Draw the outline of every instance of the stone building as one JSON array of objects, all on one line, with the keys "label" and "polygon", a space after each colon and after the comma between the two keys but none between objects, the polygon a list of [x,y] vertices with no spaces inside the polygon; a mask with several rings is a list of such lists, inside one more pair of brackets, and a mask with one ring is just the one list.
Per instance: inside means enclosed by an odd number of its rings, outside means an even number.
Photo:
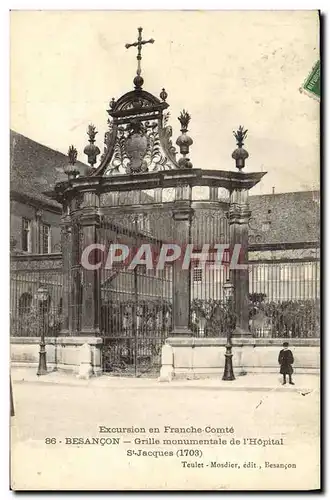
[{"label": "stone building", "polygon": [[[32,318],[37,302],[36,294],[42,278],[48,284],[49,296],[49,318],[52,325],[58,324],[58,317],[61,310],[62,293],[61,288],[61,268],[58,264],[61,259],[61,241],[60,220],[62,209],[61,205],[43,193],[65,178],[64,169],[67,164],[67,156],[20,134],[11,129],[10,134],[10,247],[12,260],[11,265],[11,295],[10,293],[12,335],[39,335],[37,322]],[[89,167],[78,161],[77,166],[82,174],[87,172]],[[39,269],[44,269],[41,279]],[[20,265],[21,272],[16,267]]]},{"label": "stone building", "polygon": [[[10,135],[10,241],[12,251],[17,254],[48,254],[60,252],[60,223],[61,207],[59,203],[45,195],[44,192],[52,188],[58,182],[65,179],[64,168],[67,164],[67,156],[20,134],[11,130]],[[77,166],[83,174],[89,170],[88,166],[78,162]]]}]

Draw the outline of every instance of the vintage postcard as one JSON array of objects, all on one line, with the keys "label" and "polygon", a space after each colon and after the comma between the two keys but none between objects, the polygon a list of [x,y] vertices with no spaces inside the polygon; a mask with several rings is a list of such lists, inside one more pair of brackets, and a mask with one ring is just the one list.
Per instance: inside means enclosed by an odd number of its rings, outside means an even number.
[{"label": "vintage postcard", "polygon": [[10,13],[11,51],[10,209],[11,489],[16,491],[213,490],[320,490],[320,123],[321,78],[320,43],[320,15],[318,11],[15,11]]}]

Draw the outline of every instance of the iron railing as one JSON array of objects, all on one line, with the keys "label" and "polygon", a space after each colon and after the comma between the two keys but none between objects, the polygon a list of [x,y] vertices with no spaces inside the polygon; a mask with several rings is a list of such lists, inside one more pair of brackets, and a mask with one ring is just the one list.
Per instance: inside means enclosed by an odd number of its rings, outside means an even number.
[{"label": "iron railing", "polygon": [[250,289],[250,314],[249,327],[254,337],[297,338],[316,338],[320,336],[320,264],[318,259],[307,258],[309,259],[291,260],[254,261],[249,263],[250,273],[249,279]]},{"label": "iron railing", "polygon": [[[249,328],[254,337],[297,338],[320,337],[320,269],[318,260],[304,259],[299,261],[254,261],[249,263],[250,277]],[[157,340],[161,345],[170,332],[172,323],[172,268],[167,266],[161,274],[139,268],[134,272],[118,270],[114,276],[110,275],[108,269],[101,272],[101,328],[103,336],[108,339],[109,343],[121,345],[121,340],[130,339],[133,344],[136,339],[144,339],[139,343],[138,354],[142,359],[151,348],[143,346],[153,339],[153,344]],[[35,262],[22,257],[15,264],[11,272],[10,314],[11,336],[40,336],[40,315],[37,290],[41,286],[49,289],[49,299],[45,314],[46,335],[55,335],[60,331],[63,323],[63,300],[64,278],[60,261],[45,257]],[[226,336],[226,326],[223,287],[228,271],[227,267],[217,270],[206,268],[196,273],[197,268],[192,268],[191,283],[191,328],[194,336],[203,337],[217,337]],[[79,318],[79,310],[75,315]],[[125,354],[124,358],[131,356]]]},{"label": "iron railing", "polygon": [[[60,255],[42,256],[30,256],[20,256],[13,258],[11,264],[10,289],[10,335],[24,337],[24,336],[35,337],[39,337],[41,332],[40,329],[44,327],[46,336],[53,336],[58,335],[62,327],[63,319],[63,287],[64,279],[62,265],[62,259]],[[44,307],[41,307],[38,291],[40,288],[48,290],[48,298]]]}]

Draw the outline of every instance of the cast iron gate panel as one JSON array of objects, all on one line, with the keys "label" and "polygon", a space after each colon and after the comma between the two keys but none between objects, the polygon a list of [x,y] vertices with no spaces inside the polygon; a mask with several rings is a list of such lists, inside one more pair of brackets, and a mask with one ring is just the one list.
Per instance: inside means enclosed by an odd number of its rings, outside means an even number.
[{"label": "cast iron gate panel", "polygon": [[[103,357],[103,370],[112,374],[129,375],[158,374],[161,361],[161,348],[171,331],[172,323],[172,267],[168,264],[163,270],[147,269],[143,264],[130,271],[123,263],[114,263],[110,270],[102,266],[100,273],[101,330],[104,340]],[[101,224],[98,230],[97,241],[109,249],[111,243],[119,243],[127,245],[134,252],[143,244],[151,244],[152,252],[159,255],[161,247],[164,243],[177,243],[177,236],[175,232],[175,222],[172,216],[173,208],[170,203],[150,204],[148,192],[133,192],[127,193],[107,193],[101,196]],[[203,272],[201,283],[193,265],[191,272],[191,326],[193,336],[220,336],[221,310],[223,299],[223,286],[228,274],[228,269],[212,270],[212,261]],[[209,244],[211,248],[216,244],[229,242],[228,220],[224,209],[215,209],[204,204],[204,208],[195,206],[191,230],[191,242],[194,246],[194,251],[200,252],[204,244]],[[203,315],[205,307],[216,304],[212,317],[203,329],[203,321],[196,322],[196,312],[200,311],[200,303],[203,303]]]},{"label": "cast iron gate panel", "polygon": [[161,348],[171,329],[172,287],[172,266],[165,266],[164,270],[148,269],[143,264],[129,270],[128,264],[142,244],[150,244],[153,255],[158,254],[163,243],[173,241],[173,220],[170,212],[163,209],[157,211],[143,210],[139,210],[103,211],[102,220],[97,240],[107,247],[106,256],[111,244],[118,243],[126,245],[132,253],[125,263],[113,263],[111,268],[102,267],[100,273],[101,315],[101,329],[104,341],[103,354],[103,370],[112,374],[136,376],[158,374],[161,361]]}]

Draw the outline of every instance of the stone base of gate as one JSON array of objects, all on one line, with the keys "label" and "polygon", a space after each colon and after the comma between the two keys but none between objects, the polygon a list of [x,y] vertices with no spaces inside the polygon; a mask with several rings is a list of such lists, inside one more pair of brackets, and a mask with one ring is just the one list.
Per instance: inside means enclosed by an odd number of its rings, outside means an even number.
[{"label": "stone base of gate", "polygon": [[[191,379],[195,378],[222,377],[224,369],[226,338],[186,338],[173,337],[167,339],[162,349],[162,363],[159,381],[169,381],[173,379],[186,378]],[[252,373],[279,373],[278,355],[283,343],[284,339],[258,338],[232,338],[233,349],[232,347],[234,373],[236,377]],[[295,373],[319,373],[320,365],[320,339],[309,339],[288,339],[295,359],[294,366]]]},{"label": "stone base of gate", "polygon": [[[102,375],[102,351],[103,339],[98,337],[86,336],[70,336],[66,337],[46,337],[46,345],[47,367],[49,371],[57,370],[74,374],[82,378],[87,378],[94,376]],[[35,337],[11,337],[11,362],[12,366],[28,367],[35,367],[37,371],[39,357],[39,347],[40,339]]]}]

